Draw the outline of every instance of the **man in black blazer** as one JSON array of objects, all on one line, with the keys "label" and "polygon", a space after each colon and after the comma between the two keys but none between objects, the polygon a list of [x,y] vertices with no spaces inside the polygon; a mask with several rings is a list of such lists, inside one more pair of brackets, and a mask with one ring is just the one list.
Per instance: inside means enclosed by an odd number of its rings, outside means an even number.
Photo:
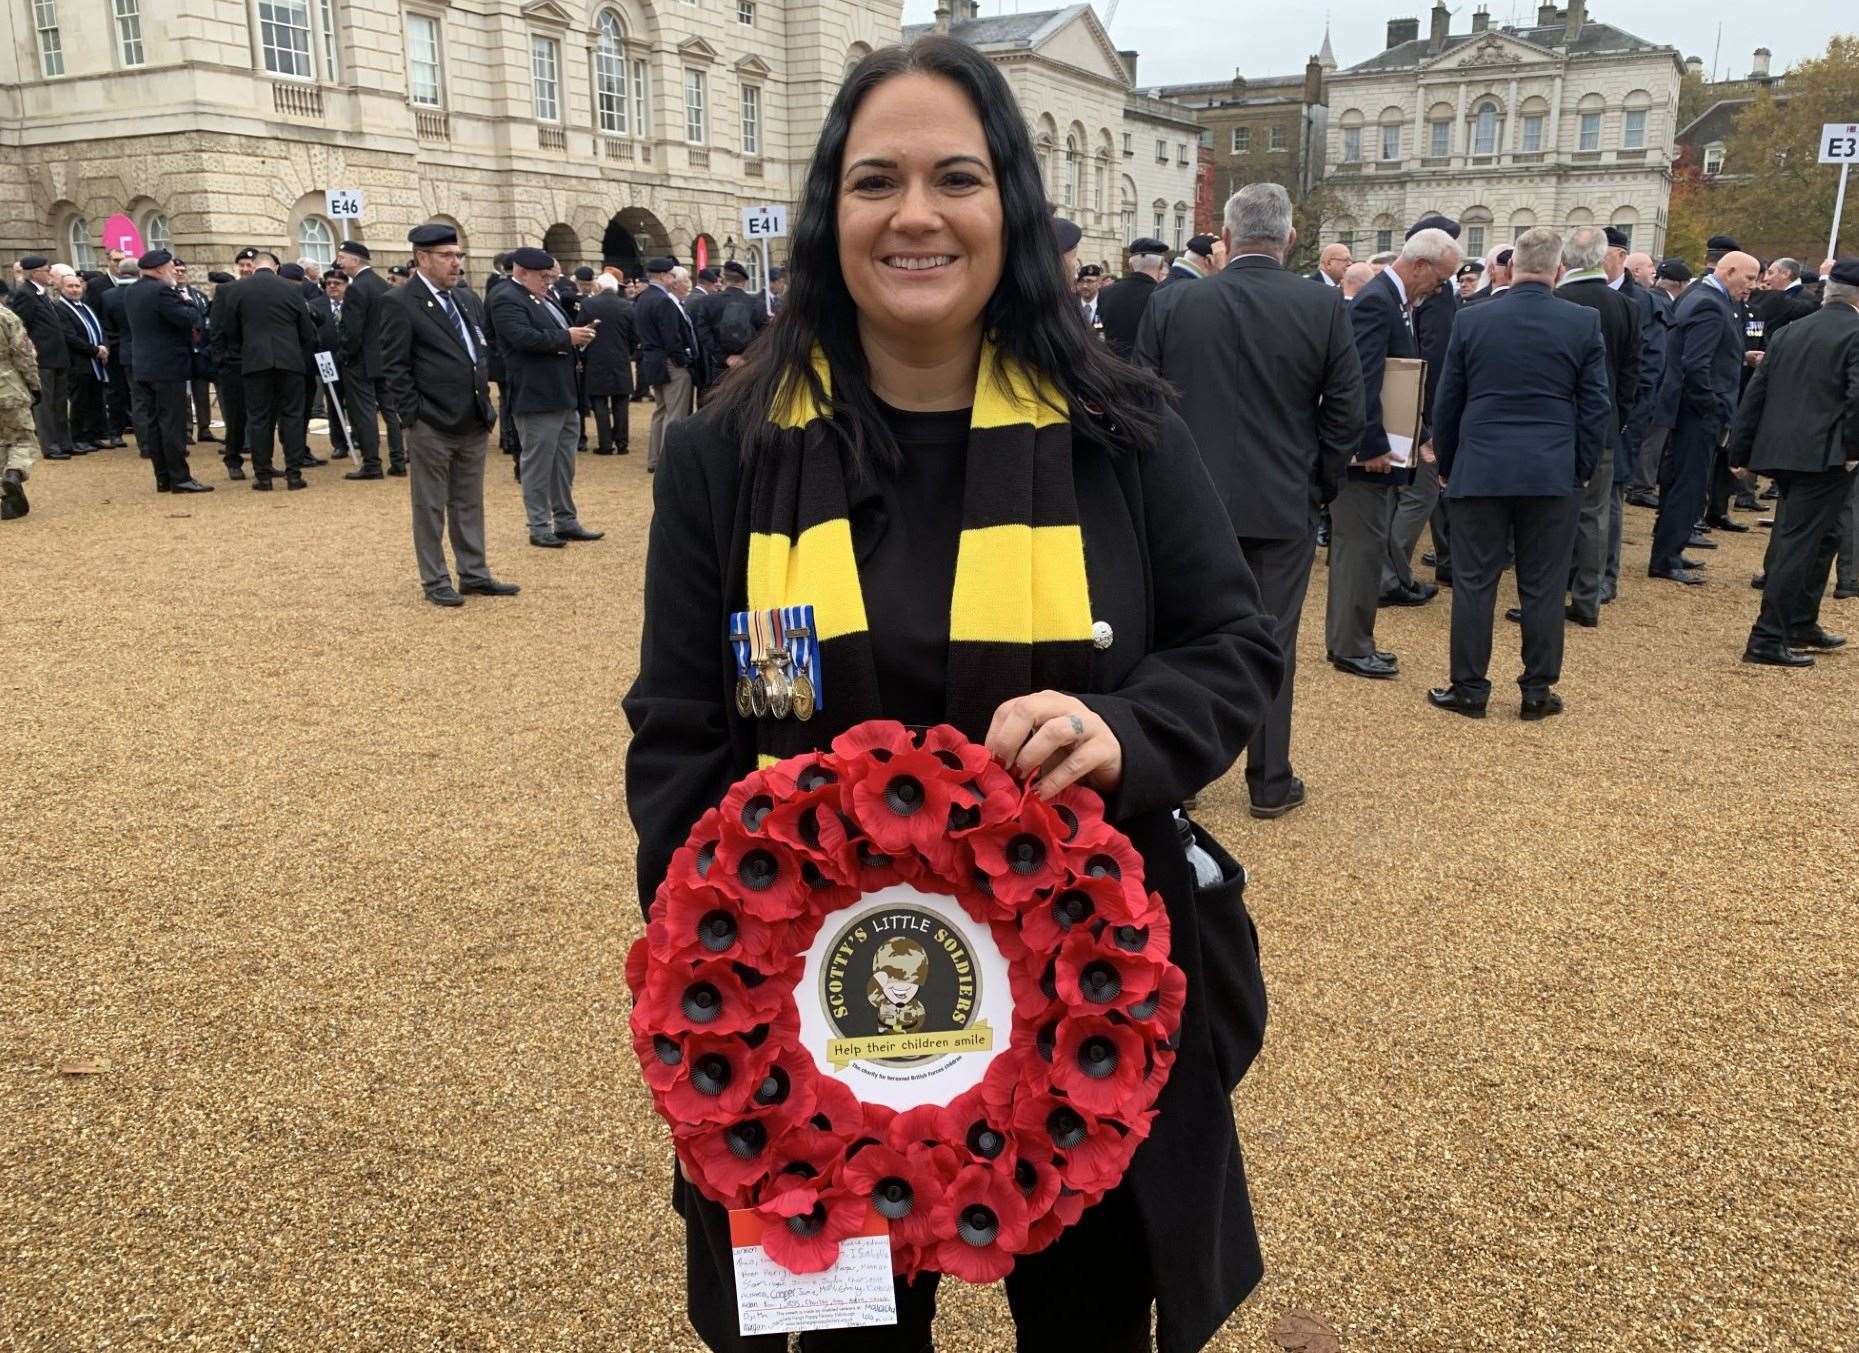
[{"label": "man in black blazer", "polygon": [[[1418,582],[1412,572],[1412,559],[1423,527],[1431,522],[1436,573],[1441,580],[1451,580],[1449,524],[1440,493],[1428,426],[1451,327],[1462,302],[1453,278],[1413,306],[1412,325],[1419,356],[1425,361],[1423,396],[1423,445],[1408,483],[1398,488],[1389,529],[1388,558],[1381,575],[1379,605],[1416,607],[1427,603],[1439,593],[1439,583]],[[1458,222],[1436,212],[1424,215],[1406,232],[1409,239],[1422,230],[1435,229],[1458,241],[1461,228]]]},{"label": "man in black blazer", "polygon": [[1165,289],[1177,282],[1198,280],[1218,273],[1225,264],[1225,249],[1220,237],[1208,234],[1199,234],[1188,240],[1158,285],[1159,289]]},{"label": "man in black blazer", "polygon": [[247,451],[246,443],[248,419],[239,347],[227,342],[225,317],[236,289],[254,270],[258,249],[246,246],[235,255],[233,280],[217,284],[208,309],[209,340],[225,433],[220,455],[231,480],[245,479],[242,463]]},{"label": "man in black blazer", "polygon": [[1702,585],[1700,566],[1682,554],[1704,512],[1712,466],[1731,423],[1740,390],[1745,350],[1744,333],[1736,313],[1760,269],[1756,258],[1734,250],[1719,259],[1713,271],[1691,286],[1677,302],[1668,341],[1667,357],[1656,420],[1670,430],[1660,470],[1660,497],[1649,562],[1649,576],[1689,585]]},{"label": "man in black blazer", "polygon": [[1253,817],[1279,817],[1305,802],[1305,785],[1293,774],[1290,751],[1295,660],[1301,614],[1314,558],[1317,510],[1335,496],[1364,429],[1362,377],[1349,318],[1338,288],[1314,287],[1282,266],[1296,240],[1289,194],[1278,184],[1260,183],[1242,188],[1226,203],[1224,238],[1231,262],[1201,285],[1163,288],[1146,309],[1134,355],[1180,392],[1180,408],[1226,507],[1285,658],[1285,679],[1248,748],[1247,779]]},{"label": "man in black blazer", "polygon": [[71,273],[60,278],[56,309],[71,360],[69,427],[73,451],[80,454],[100,449],[107,439],[105,433],[105,397],[108,351],[102,323],[85,301],[85,280]]},{"label": "man in black blazer", "polygon": [[199,317],[193,305],[178,291],[171,253],[158,249],[143,254],[138,261],[140,278],[127,292],[124,303],[133,343],[133,412],[138,442],[151,461],[158,492],[197,493],[213,491],[193,478],[186,456],[188,411],[186,387],[193,368],[193,331]]},{"label": "man in black blazer", "polygon": [[1582,226],[1571,230],[1562,247],[1563,279],[1555,294],[1560,298],[1598,313],[1608,359],[1610,416],[1599,468],[1587,479],[1580,506],[1570,573],[1568,619],[1584,627],[1597,627],[1611,542],[1611,524],[1615,517],[1615,454],[1623,455],[1622,439],[1638,398],[1640,381],[1640,334],[1638,305],[1612,287],[1605,265],[1607,254],[1615,247],[1600,227]]},{"label": "man in black blazer", "polygon": [[511,252],[514,285],[503,285],[489,303],[496,344],[516,390],[513,408],[521,443],[519,478],[531,545],[559,549],[568,541],[593,541],[604,534],[581,527],[572,492],[581,422],[576,355],[594,339],[595,328],[572,323],[559,304],[555,259],[541,248],[523,247]]},{"label": "man in black blazer", "polygon": [[1449,287],[1460,258],[1457,242],[1443,230],[1428,228],[1410,236],[1396,260],[1362,288],[1347,306],[1361,368],[1365,409],[1364,432],[1331,509],[1326,649],[1330,662],[1346,674],[1385,680],[1400,674],[1396,655],[1376,648],[1374,631],[1383,573],[1389,558],[1389,534],[1398,490],[1411,482],[1420,444],[1407,435],[1412,429],[1390,431],[1383,422],[1382,388],[1389,358],[1413,358],[1419,354],[1409,310],[1442,287]]},{"label": "man in black blazer", "polygon": [[1560,679],[1570,553],[1582,487],[1596,475],[1603,456],[1611,416],[1605,343],[1597,314],[1552,295],[1563,246],[1557,232],[1535,227],[1513,246],[1513,284],[1504,298],[1460,313],[1454,327],[1438,389],[1434,435],[1440,475],[1451,505],[1456,552],[1451,624],[1450,684],[1427,693],[1434,707],[1483,718],[1491,687],[1487,677],[1497,588],[1513,543],[1523,631],[1522,718],[1535,721],[1560,712],[1563,703],[1552,687]]},{"label": "man in black blazer", "polygon": [[1105,343],[1119,356],[1129,358],[1133,353],[1144,312],[1157,291],[1159,282],[1168,268],[1166,244],[1157,239],[1145,237],[1131,242],[1128,248],[1128,270],[1124,276],[1098,292],[1098,315]]},{"label": "man in black blazer", "polygon": [[746,267],[731,259],[720,269],[718,287],[705,296],[693,298],[688,308],[705,359],[703,364],[707,386],[712,389],[733,366],[740,364],[742,353],[767,324],[769,318],[764,309],[746,289],[748,274]]},{"label": "man in black blazer", "polygon": [[[514,596],[519,587],[492,578],[484,555],[483,480],[488,437],[496,417],[491,401],[482,306],[476,296],[460,285],[464,254],[453,227],[434,222],[414,228],[407,236],[414,249],[415,274],[405,286],[390,290],[381,310],[383,380],[405,433],[411,482],[413,540],[425,598],[443,607],[463,606],[463,594]],[[447,569],[442,543],[448,528],[458,571],[457,589]]]},{"label": "man in black blazer", "polygon": [[628,404],[632,389],[634,336],[633,303],[620,294],[618,281],[605,272],[594,279],[594,292],[581,302],[581,319],[596,332],[594,338],[583,351],[585,390],[593,412],[597,436],[595,455],[628,454],[629,450]]},{"label": "man in black blazer", "polygon": [[341,367],[351,435],[359,462],[344,478],[375,481],[384,477],[380,457],[380,416],[385,413],[391,474],[405,476],[406,460],[402,430],[392,408],[385,408],[380,345],[380,307],[389,289],[386,282],[372,266],[369,248],[355,241],[345,241],[339,246],[335,264],[350,279],[343,304]]},{"label": "man in black blazer", "polygon": [[67,460],[73,455],[68,420],[70,354],[56,310],[57,294],[50,260],[40,255],[29,255],[18,261],[25,278],[8,299],[8,304],[21,319],[36,350],[41,382],[41,398],[32,411],[42,457],[49,460]]},{"label": "man in black blazer", "polygon": [[274,474],[274,440],[282,434],[288,489],[307,488],[302,472],[309,450],[304,436],[306,380],[313,372],[308,355],[314,351],[315,332],[309,307],[298,283],[281,276],[278,256],[268,251],[257,252],[253,274],[235,285],[224,311],[225,346],[239,353],[247,416],[247,445],[252,459],[255,490],[270,491]]},{"label": "man in black blazer", "polygon": [[1839,541],[1841,512],[1851,497],[1859,451],[1859,258],[1837,262],[1826,281],[1820,310],[1768,338],[1765,354],[1737,412],[1729,443],[1730,463],[1737,469],[1774,476],[1784,494],[1769,551],[1760,612],[1747,641],[1744,662],[1785,667],[1807,667],[1815,660],[1796,649],[1832,650],[1846,642],[1820,627],[1819,610]]},{"label": "man in black blazer", "polygon": [[[108,445],[122,447],[127,445],[123,434],[133,429],[133,379],[131,363],[133,346],[126,305],[128,293],[140,276],[136,258],[126,258],[119,268],[115,284],[103,293],[95,309],[104,324],[105,342],[111,353],[106,369],[110,377],[110,389],[106,398],[107,422],[112,435]],[[141,454],[146,458],[148,449],[143,448]]]},{"label": "man in black blazer", "polygon": [[651,260],[647,266],[649,284],[635,303],[634,320],[640,348],[639,368],[642,381],[651,387],[655,404],[648,439],[647,470],[652,473],[658,466],[667,430],[693,412],[696,373],[701,361],[696,333],[689,316],[669,288],[676,260],[665,256]]}]

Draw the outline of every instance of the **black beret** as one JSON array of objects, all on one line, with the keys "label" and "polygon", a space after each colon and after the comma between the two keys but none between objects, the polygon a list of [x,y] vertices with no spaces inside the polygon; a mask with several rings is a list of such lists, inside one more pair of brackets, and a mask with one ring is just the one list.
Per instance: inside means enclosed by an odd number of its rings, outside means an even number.
[{"label": "black beret", "polygon": [[42,256],[36,255],[28,255],[19,259],[19,265],[21,269],[28,272],[37,270],[48,266],[49,260]]},{"label": "black beret", "polygon": [[1604,231],[1608,246],[1614,248],[1629,249],[1631,246],[1629,237],[1617,228],[1609,226]]},{"label": "black beret", "polygon": [[396,264],[390,266],[388,270],[390,275],[402,277],[410,277],[411,271],[408,265]]},{"label": "black beret", "polygon": [[741,279],[746,281],[750,275],[744,265],[732,259],[726,262],[722,267],[723,274]]},{"label": "black beret", "polygon": [[1133,241],[1127,246],[1126,253],[1133,255],[1164,254],[1168,253],[1168,246],[1161,240],[1151,237],[1143,237]]},{"label": "black beret", "polygon": [[1859,258],[1849,257],[1836,261],[1826,280],[1844,285],[1859,287]]},{"label": "black beret", "polygon": [[234,275],[223,271],[211,271],[208,275],[208,281],[215,285],[221,285],[235,281]]},{"label": "black beret", "polygon": [[451,226],[440,223],[428,223],[414,228],[407,233],[408,241],[417,248],[429,248],[448,243],[455,243],[458,238],[456,230]]},{"label": "black beret", "polygon": [[1060,254],[1065,254],[1077,248],[1082,238],[1082,228],[1073,221],[1055,215],[1050,218],[1051,227],[1057,249]]},{"label": "black beret", "polygon": [[371,254],[369,250],[364,244],[350,240],[345,240],[338,247],[338,253],[346,253],[365,260],[371,259]]},{"label": "black beret", "polygon": [[1693,273],[1683,259],[1674,257],[1663,260],[1658,265],[1656,271],[1656,279],[1683,282],[1690,281]]},{"label": "black beret", "polygon": [[674,258],[667,256],[650,259],[646,266],[648,273],[663,274],[671,272],[677,265]]},{"label": "black beret", "polygon": [[1078,271],[1078,278],[1094,278],[1103,276],[1103,270],[1101,266],[1096,264],[1084,264]]},{"label": "black beret", "polygon": [[1456,241],[1459,237],[1462,230],[1458,221],[1439,213],[1427,213],[1420,218],[1407,230],[1405,238],[1410,239],[1419,232],[1428,229],[1440,229]]},{"label": "black beret", "polygon": [[786,270],[780,267],[771,267],[769,275],[771,281],[785,280]]},{"label": "black beret", "polygon": [[174,260],[172,253],[164,249],[155,249],[142,254],[138,260],[138,267],[143,270],[153,270],[165,266]]},{"label": "black beret", "polygon": [[720,282],[721,274],[717,267],[705,267],[698,271],[697,276],[698,280],[708,283]]},{"label": "black beret", "polygon": [[348,282],[347,273],[342,272],[339,268],[331,267],[323,272],[322,277],[323,282],[337,281]]},{"label": "black beret", "polygon": [[555,259],[545,250],[536,247],[524,246],[510,252],[511,265],[531,270],[541,271],[555,266]]},{"label": "black beret", "polygon": [[259,252],[256,248],[248,246],[235,253],[234,262],[251,260],[255,260]]},{"label": "black beret", "polygon": [[1727,235],[1717,235],[1709,238],[1706,245],[1707,250],[1714,252],[1723,252],[1740,251],[1740,246],[1734,237]]},{"label": "black beret", "polygon": [[1508,247],[1497,252],[1492,261],[1495,266],[1511,266],[1513,258],[1513,249]]},{"label": "black beret", "polygon": [[294,263],[283,263],[278,269],[278,275],[287,280],[300,282],[306,280],[306,275],[301,265]]},{"label": "black beret", "polygon": [[1216,236],[1209,234],[1199,234],[1188,240],[1185,247],[1187,251],[1211,259]]},{"label": "black beret", "polygon": [[1476,260],[1468,260],[1457,270],[1456,277],[1475,276],[1480,276],[1484,270],[1484,265]]},{"label": "black beret", "polygon": [[587,265],[581,265],[574,270],[574,278],[579,281],[591,281],[595,279],[595,273],[592,267]]}]

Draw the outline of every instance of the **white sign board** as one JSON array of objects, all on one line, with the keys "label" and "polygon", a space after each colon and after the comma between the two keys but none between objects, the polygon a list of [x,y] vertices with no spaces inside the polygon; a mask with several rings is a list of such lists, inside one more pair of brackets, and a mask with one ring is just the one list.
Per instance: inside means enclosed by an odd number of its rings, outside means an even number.
[{"label": "white sign board", "polygon": [[326,193],[327,214],[333,220],[359,220],[363,214],[365,200],[362,191],[355,189],[328,189]]},{"label": "white sign board", "polygon": [[326,351],[319,351],[314,354],[320,378],[326,383],[334,384],[340,380],[334,354]]},{"label": "white sign board", "polygon": [[743,209],[742,220],[745,237],[751,242],[787,237],[787,210],[785,206],[768,204]]},{"label": "white sign board", "polygon": [[1859,123],[1844,124],[1824,124],[1820,136],[1818,162],[1824,164],[1842,164],[1859,163]]}]

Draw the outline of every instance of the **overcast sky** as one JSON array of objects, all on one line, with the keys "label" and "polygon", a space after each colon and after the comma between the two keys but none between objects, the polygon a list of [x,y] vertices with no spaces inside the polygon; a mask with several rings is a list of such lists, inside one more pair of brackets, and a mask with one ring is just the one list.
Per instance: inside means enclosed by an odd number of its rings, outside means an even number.
[{"label": "overcast sky", "polygon": [[[1139,78],[1144,85],[1229,78],[1235,67],[1248,76],[1298,73],[1322,41],[1325,5],[1269,6],[1256,0],[1199,4],[1186,0],[1121,0],[1109,30],[1118,47],[1140,51]],[[1754,48],[1765,45],[1774,52],[1774,70],[1825,51],[1828,39],[1841,27],[1834,16],[1853,12],[1837,0],[1770,0],[1760,5],[1684,0],[1592,0],[1591,17],[1702,58],[1708,71],[1723,26],[1717,68],[1722,79],[1747,73]],[[1364,60],[1382,48],[1389,17],[1419,17],[1426,32],[1427,0],[1334,0],[1328,7],[1334,52],[1340,67]],[[1048,0],[981,0],[983,16],[1059,8]],[[927,22],[933,18],[936,0],[905,0],[905,23]],[[1474,0],[1456,6],[1453,32],[1469,31]],[[1511,22],[1512,0],[1488,0],[1496,25]],[[1536,3],[1516,0],[1514,14],[1525,22],[1533,21]],[[1109,0],[1095,0],[1100,19],[1109,7]],[[1859,21],[1848,21],[1843,27],[1859,32]]]}]

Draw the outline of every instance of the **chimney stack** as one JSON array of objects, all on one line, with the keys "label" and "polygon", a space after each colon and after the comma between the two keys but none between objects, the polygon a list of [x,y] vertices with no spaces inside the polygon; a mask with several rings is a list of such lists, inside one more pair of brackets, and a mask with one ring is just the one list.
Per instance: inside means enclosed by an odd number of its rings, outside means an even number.
[{"label": "chimney stack", "polygon": [[1569,0],[1567,11],[1567,36],[1571,40],[1578,36],[1586,18],[1585,9],[1585,0]]},{"label": "chimney stack", "polygon": [[1441,50],[1449,33],[1451,21],[1451,12],[1447,7],[1443,0],[1437,0],[1431,11],[1431,17],[1429,43],[1431,51],[1436,52]]},{"label": "chimney stack", "polygon": [[1767,47],[1755,49],[1750,75],[1752,79],[1769,79],[1772,53]]},{"label": "chimney stack", "polygon": [[1488,9],[1485,5],[1479,4],[1472,17],[1472,33],[1482,33],[1488,30],[1490,17]]},{"label": "chimney stack", "polygon": [[1305,74],[1304,99],[1305,104],[1311,107],[1326,106],[1327,102],[1323,87],[1324,69],[1318,56],[1314,54],[1308,58]]},{"label": "chimney stack", "polygon": [[939,34],[945,34],[949,32],[952,15],[952,9],[950,0],[938,0],[934,14],[933,31]]},{"label": "chimney stack", "polygon": [[1686,75],[1693,75],[1702,76],[1702,58],[1694,55],[1684,58],[1684,71]]},{"label": "chimney stack", "polygon": [[1387,25],[1387,35],[1386,48],[1391,49],[1407,42],[1417,40],[1419,33],[1419,20],[1416,18],[1390,19]]},{"label": "chimney stack", "polygon": [[[1139,51],[1132,49],[1119,49],[1117,54],[1126,68],[1132,87],[1136,84],[1137,78]],[[1236,67],[1236,78],[1238,72]]]},{"label": "chimney stack", "polygon": [[1548,27],[1556,25],[1561,17],[1555,4],[1544,4],[1539,6],[1537,17],[1537,27]]}]

